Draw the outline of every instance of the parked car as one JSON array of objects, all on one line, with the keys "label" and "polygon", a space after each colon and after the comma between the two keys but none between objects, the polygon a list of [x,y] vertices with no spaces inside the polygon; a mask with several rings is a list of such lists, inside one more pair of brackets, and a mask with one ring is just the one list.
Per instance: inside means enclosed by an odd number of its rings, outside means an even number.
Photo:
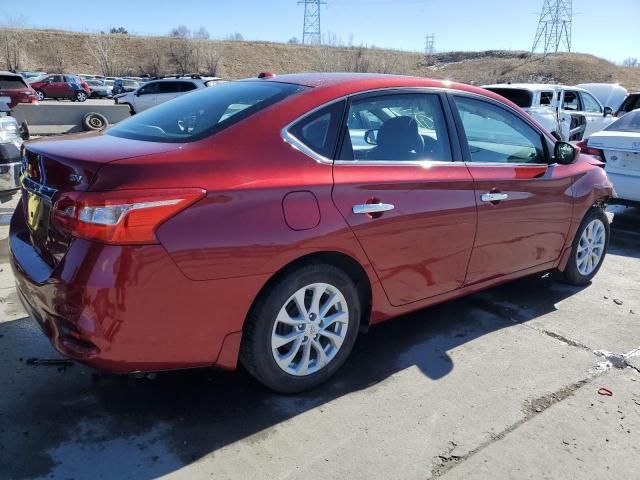
[{"label": "parked car", "polygon": [[90,91],[90,97],[94,98],[108,98],[112,97],[113,93],[113,89],[105,81],[93,79],[93,80],[90,79],[85,81],[89,85]]},{"label": "parked car", "polygon": [[[199,90],[135,115],[101,132],[33,141],[26,144],[23,196],[10,225],[10,258],[20,298],[60,353],[99,369],[123,374],[213,365],[234,370],[238,360],[263,383],[283,393],[308,389],[328,379],[345,362],[362,327],[523,276],[557,270],[568,283],[586,286],[602,264],[609,238],[609,223],[602,208],[613,191],[600,162],[548,133],[516,105],[491,92],[467,85],[403,76],[348,74],[301,74],[237,81]],[[353,149],[360,136],[367,148]]]},{"label": "parked car", "polygon": [[614,112],[618,111],[621,105],[628,94],[628,91],[623,87],[618,84],[596,83],[587,83],[583,84],[578,84],[577,87],[587,90],[597,98],[601,105],[608,105]]},{"label": "parked car", "polygon": [[141,85],[135,80],[119,78],[114,79],[113,92],[113,96],[124,93],[135,91]]},{"label": "parked car", "polygon": [[9,72],[0,71],[0,101],[8,104],[10,108],[15,108],[16,105],[20,103],[37,103],[38,99],[36,93],[32,87],[28,85],[21,75]]},{"label": "parked car", "polygon": [[77,76],[65,74],[52,74],[31,83],[31,87],[35,90],[38,100],[42,101],[46,98],[63,98],[70,99],[74,101],[84,102],[89,96],[91,92],[88,84],[83,80]]},{"label": "parked car", "polygon": [[4,103],[0,103],[0,203],[10,199],[14,192],[19,189],[20,185],[19,177],[21,166],[21,160],[20,153],[24,138],[28,138],[28,130],[19,126],[15,118],[6,114],[9,109]]},{"label": "parked car", "polygon": [[46,72],[35,72],[25,71],[21,71],[16,73],[20,74],[25,80],[26,80],[44,75],[46,75]]},{"label": "parked car", "polygon": [[615,114],[616,117],[621,117],[627,113],[640,108],[640,92],[636,92],[634,93],[630,93],[625,99],[620,107]]},{"label": "parked car", "polygon": [[557,135],[560,140],[567,141],[582,140],[597,131],[601,130],[614,121],[613,110],[609,107],[603,107],[597,99],[586,90],[576,87],[541,84],[498,84],[483,87],[507,98],[522,108],[549,131]]},{"label": "parked car", "polygon": [[640,110],[636,110],[627,114],[603,130],[592,135],[586,140],[577,144],[583,152],[594,156],[605,162],[605,170],[615,189],[617,195],[612,201],[616,203],[635,206],[640,206]]},{"label": "parked car", "polygon": [[140,112],[192,91],[206,87],[205,82],[199,77],[172,77],[152,80],[143,85],[133,92],[125,93],[114,96],[115,103],[118,104],[128,105],[132,114]]}]

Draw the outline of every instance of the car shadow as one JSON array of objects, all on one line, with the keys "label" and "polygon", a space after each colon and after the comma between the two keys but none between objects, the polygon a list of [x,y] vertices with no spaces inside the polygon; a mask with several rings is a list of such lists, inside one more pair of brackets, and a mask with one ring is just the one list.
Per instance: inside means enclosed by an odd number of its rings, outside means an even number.
[{"label": "car shadow", "polygon": [[[360,336],[347,363],[330,381],[311,391],[293,396],[279,395],[265,389],[244,371],[230,372],[208,369],[162,373],[154,380],[137,380],[130,377],[101,376],[78,364],[64,369],[29,366],[15,356],[56,356],[30,318],[0,323],[0,383],[4,392],[0,405],[0,477],[20,479],[40,477],[65,478],[154,478],[173,472],[240,440],[266,436],[281,423],[353,392],[373,388],[405,369],[417,368],[432,380],[442,379],[453,370],[452,350],[496,331],[522,324],[556,310],[556,305],[579,292],[580,288],[554,282],[548,276],[534,275],[483,292],[412,313],[372,328],[368,334]],[[614,237],[611,248],[612,254],[640,256],[640,249]]]}]

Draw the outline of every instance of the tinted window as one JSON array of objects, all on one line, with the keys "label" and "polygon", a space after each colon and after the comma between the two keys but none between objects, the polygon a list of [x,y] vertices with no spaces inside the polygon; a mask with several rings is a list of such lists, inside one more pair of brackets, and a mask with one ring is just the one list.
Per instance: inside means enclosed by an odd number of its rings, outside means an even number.
[{"label": "tinted window", "polygon": [[514,103],[520,107],[525,108],[532,106],[533,93],[530,91],[525,89],[507,88],[492,88],[488,89],[506,98]]},{"label": "tinted window", "polygon": [[564,110],[575,111],[580,111],[580,105],[578,96],[577,92],[567,91],[564,92],[563,107]]},{"label": "tinted window", "polygon": [[523,163],[546,163],[544,150],[541,135],[522,119],[505,109],[491,103],[466,97],[455,96],[455,101],[464,129],[472,162]]},{"label": "tinted window", "polygon": [[624,102],[622,108],[621,106],[621,111],[629,112],[636,109],[640,108],[640,94],[630,94],[626,99]]},{"label": "tinted window", "polygon": [[593,96],[583,91],[581,94],[584,107],[583,108],[585,112],[594,113],[602,113],[602,110],[600,106]]},{"label": "tinted window", "polygon": [[163,81],[161,82],[157,82],[158,88],[158,93],[161,94],[175,93],[180,91],[180,86],[181,82],[167,81]]},{"label": "tinted window", "polygon": [[304,118],[291,127],[289,132],[312,150],[325,157],[330,159],[334,159],[337,141],[344,108],[344,102],[337,102],[322,109]]},{"label": "tinted window", "polygon": [[550,91],[545,91],[540,93],[540,105],[543,106],[552,106],[553,104],[554,93]]},{"label": "tinted window", "polygon": [[432,94],[393,94],[354,100],[351,104],[348,115],[348,130],[340,156],[344,160],[415,161],[427,160],[442,161],[451,161],[452,157],[445,120],[439,96]]},{"label": "tinted window", "polygon": [[625,115],[608,126],[603,130],[611,131],[632,132],[636,133],[640,133],[640,111],[635,112],[631,112]]},{"label": "tinted window", "polygon": [[[272,82],[252,81],[242,81],[223,84],[215,88],[198,90],[189,95],[184,95],[138,114],[120,122],[107,130],[105,134],[133,139],[163,142],[188,142],[198,140],[220,131],[289,96],[299,92],[307,88],[296,85]],[[242,105],[230,114],[228,110],[231,105]]]},{"label": "tinted window", "polygon": [[141,95],[155,94],[159,92],[158,91],[159,82],[151,82],[140,88],[139,87],[138,93]]},{"label": "tinted window", "polygon": [[186,92],[191,91],[196,89],[197,87],[193,82],[185,81],[181,81],[183,82],[179,82],[177,91],[182,92]]},{"label": "tinted window", "polygon": [[0,89],[18,89],[27,88],[25,81],[21,77],[0,75]]}]

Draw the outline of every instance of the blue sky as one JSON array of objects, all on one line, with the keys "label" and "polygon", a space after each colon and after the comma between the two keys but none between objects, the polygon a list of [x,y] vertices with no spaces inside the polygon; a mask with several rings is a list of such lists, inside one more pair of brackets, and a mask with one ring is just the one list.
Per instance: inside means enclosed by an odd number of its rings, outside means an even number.
[{"label": "blue sky", "polygon": [[[543,0],[465,0],[454,2],[443,0],[328,0],[322,11],[322,32],[330,32],[345,42],[352,36],[354,43],[409,50],[423,51],[425,33],[435,33],[436,51],[502,49],[530,50],[536,27],[537,19]],[[110,1],[104,2],[88,1],[73,4],[80,8],[63,8],[63,4],[49,0],[0,0],[0,16],[22,16],[30,26],[69,29],[80,31],[98,31],[121,25],[136,34],[166,34],[172,27],[182,24],[194,29],[204,25],[213,38],[221,38],[238,31],[248,40],[286,41],[292,37],[301,37],[303,7],[294,0],[188,0],[170,1],[160,0]],[[573,50],[597,55],[618,62],[630,56],[640,57],[640,29],[634,24],[640,17],[640,0],[574,0]]]}]

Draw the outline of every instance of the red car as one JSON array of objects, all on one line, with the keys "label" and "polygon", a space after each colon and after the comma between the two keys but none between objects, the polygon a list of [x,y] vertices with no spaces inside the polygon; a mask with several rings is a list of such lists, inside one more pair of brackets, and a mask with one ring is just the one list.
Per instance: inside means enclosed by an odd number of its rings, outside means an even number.
[{"label": "red car", "polygon": [[20,103],[37,103],[37,96],[35,92],[25,81],[21,75],[8,72],[0,72],[0,100],[4,97],[9,99],[8,103],[9,108],[13,108]]},{"label": "red car", "polygon": [[75,75],[61,74],[53,74],[47,76],[40,80],[31,83],[31,87],[35,90],[38,100],[42,101],[46,98],[53,98],[57,99],[64,98],[80,102],[84,102],[90,95],[91,90],[88,84],[83,80]]},{"label": "red car", "polygon": [[609,239],[609,224],[602,208],[613,191],[600,162],[555,139],[517,106],[493,93],[467,85],[401,76],[342,74],[263,76],[199,90],[129,118],[104,131],[28,142],[23,160],[22,199],[12,220],[10,238],[11,259],[21,300],[61,353],[100,370],[125,373],[207,366],[235,369],[238,360],[261,381],[277,391],[292,392],[310,388],[327,379],[346,361],[360,328],[532,273],[558,271],[571,283],[586,286],[602,265]]}]

